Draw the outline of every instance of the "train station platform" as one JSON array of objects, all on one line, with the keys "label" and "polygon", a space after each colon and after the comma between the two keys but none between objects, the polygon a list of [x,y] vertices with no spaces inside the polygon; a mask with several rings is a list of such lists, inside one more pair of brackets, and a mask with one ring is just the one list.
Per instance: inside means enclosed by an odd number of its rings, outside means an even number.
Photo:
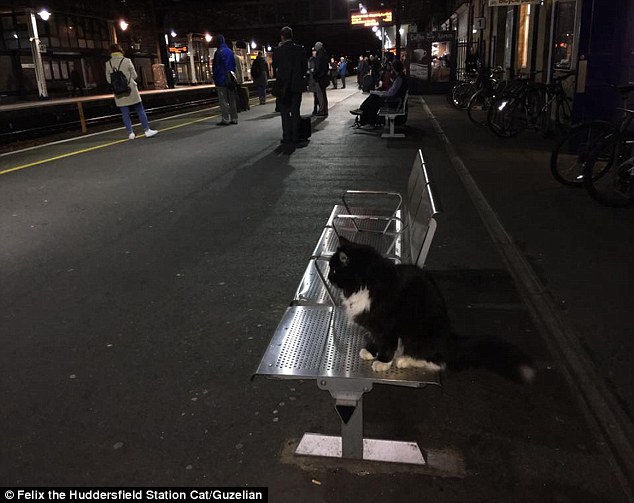
[{"label": "train station platform", "polygon": [[[625,256],[631,215],[604,210],[544,179],[548,170],[534,164],[548,149],[529,135],[514,146],[468,128],[467,120],[435,96],[411,103],[404,139],[380,139],[381,131],[352,129],[352,114],[365,97],[351,87],[329,91],[330,116],[313,120],[313,134],[306,148],[280,149],[281,123],[272,101],[240,114],[238,126],[220,127],[216,108],[210,107],[150,121],[158,136],[128,140],[123,127],[0,155],[0,271],[2,275],[0,329],[1,402],[0,481],[6,486],[268,486],[270,502],[402,501],[631,502],[630,431],[611,407],[579,387],[593,385],[571,361],[579,348],[553,336],[553,319],[546,319],[537,301],[584,288],[581,268],[563,260],[566,253],[597,275],[603,258],[598,247],[576,248],[585,237],[579,215],[600,229],[613,258]],[[295,457],[293,448],[306,430],[338,434],[339,422],[328,394],[311,382],[250,380],[295,289],[330,211],[344,189],[403,190],[417,150],[421,148],[444,210],[426,265],[444,294],[456,329],[464,335],[506,334],[536,359],[536,383],[525,387],[480,370],[444,373],[442,388],[417,390],[378,386],[364,397],[367,437],[417,440],[430,461],[427,467]],[[612,279],[599,295],[627,297],[613,276],[611,260],[602,273]],[[600,298],[591,290],[576,293],[574,313]],[[576,323],[564,314],[556,321],[576,334]],[[538,282],[528,284],[520,266],[530,266]],[[590,370],[605,379],[606,362],[599,360]],[[305,94],[301,111],[310,115],[313,97]],[[504,243],[492,228],[500,224],[510,240]],[[619,392],[625,366],[614,365]],[[615,413],[611,432],[599,416]],[[627,329],[626,319],[611,320],[613,329]],[[530,289],[542,285],[548,292]]]}]

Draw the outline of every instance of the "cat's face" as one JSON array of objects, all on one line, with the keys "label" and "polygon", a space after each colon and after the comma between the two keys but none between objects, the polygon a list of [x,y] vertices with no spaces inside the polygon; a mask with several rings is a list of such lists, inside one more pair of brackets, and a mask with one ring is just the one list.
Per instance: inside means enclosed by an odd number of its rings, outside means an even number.
[{"label": "cat's face", "polygon": [[328,278],[331,284],[341,289],[347,294],[358,290],[362,287],[366,280],[368,265],[368,261],[366,256],[368,251],[373,251],[372,249],[363,245],[358,245],[349,241],[344,238],[340,238],[340,245],[335,253],[331,258],[329,262],[330,270]]},{"label": "cat's face", "polygon": [[350,289],[354,290],[357,282],[351,261],[351,255],[350,250],[347,250],[345,246],[340,246],[331,258],[329,262],[330,270],[328,278],[331,284],[345,291]]}]

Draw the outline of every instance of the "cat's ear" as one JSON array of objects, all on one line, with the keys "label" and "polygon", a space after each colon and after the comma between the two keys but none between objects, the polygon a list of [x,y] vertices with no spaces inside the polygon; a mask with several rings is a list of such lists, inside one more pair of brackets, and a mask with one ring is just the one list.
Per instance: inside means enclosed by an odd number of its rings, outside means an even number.
[{"label": "cat's ear", "polygon": [[343,251],[339,251],[339,255],[338,255],[340,263],[345,267],[349,265],[350,260],[347,254]]}]

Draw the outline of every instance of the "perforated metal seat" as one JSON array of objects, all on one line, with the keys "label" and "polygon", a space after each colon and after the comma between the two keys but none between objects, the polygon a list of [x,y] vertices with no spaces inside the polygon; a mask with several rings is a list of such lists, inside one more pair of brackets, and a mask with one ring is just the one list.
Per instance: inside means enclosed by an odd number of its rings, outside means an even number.
[{"label": "perforated metal seat", "polygon": [[421,388],[430,385],[440,385],[440,377],[437,372],[416,368],[400,369],[393,367],[385,372],[374,372],[371,367],[371,362],[362,360],[359,356],[360,350],[365,346],[362,327],[350,323],[342,309],[329,306],[293,306],[286,310],[257,369],[256,374],[278,379],[335,378],[355,379],[372,384],[388,384]]},{"label": "perforated metal seat", "polygon": [[[419,388],[440,383],[440,373],[419,368],[407,369],[392,368],[385,372],[373,372],[371,362],[360,359],[359,352],[364,346],[364,333],[361,327],[349,321],[339,304],[340,292],[327,281],[329,270],[328,261],[339,245],[339,236],[344,236],[352,241],[371,245],[397,262],[403,261],[423,266],[436,229],[435,217],[439,211],[437,200],[434,196],[420,150],[409,178],[405,208],[399,195],[397,204],[386,209],[371,205],[365,208],[350,205],[344,194],[343,204],[333,209],[296,292],[292,303],[283,316],[255,374],[278,379],[315,379],[319,388],[329,391],[335,400],[336,409],[341,419],[341,437],[326,436],[309,433],[305,434],[296,451],[301,454],[426,464],[417,443],[363,439],[362,395],[371,390],[374,384],[386,384]],[[368,197],[370,193],[348,190],[347,195],[353,194]],[[394,194],[374,192],[373,196],[382,197]]]}]

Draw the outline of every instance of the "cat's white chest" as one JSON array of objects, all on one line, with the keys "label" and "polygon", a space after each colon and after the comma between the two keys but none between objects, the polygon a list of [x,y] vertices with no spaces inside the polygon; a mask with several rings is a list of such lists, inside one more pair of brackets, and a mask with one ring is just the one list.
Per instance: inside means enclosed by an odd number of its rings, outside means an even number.
[{"label": "cat's white chest", "polygon": [[342,304],[348,317],[352,320],[358,315],[366,311],[369,311],[371,306],[371,299],[369,291],[367,288],[363,288],[344,299]]}]

